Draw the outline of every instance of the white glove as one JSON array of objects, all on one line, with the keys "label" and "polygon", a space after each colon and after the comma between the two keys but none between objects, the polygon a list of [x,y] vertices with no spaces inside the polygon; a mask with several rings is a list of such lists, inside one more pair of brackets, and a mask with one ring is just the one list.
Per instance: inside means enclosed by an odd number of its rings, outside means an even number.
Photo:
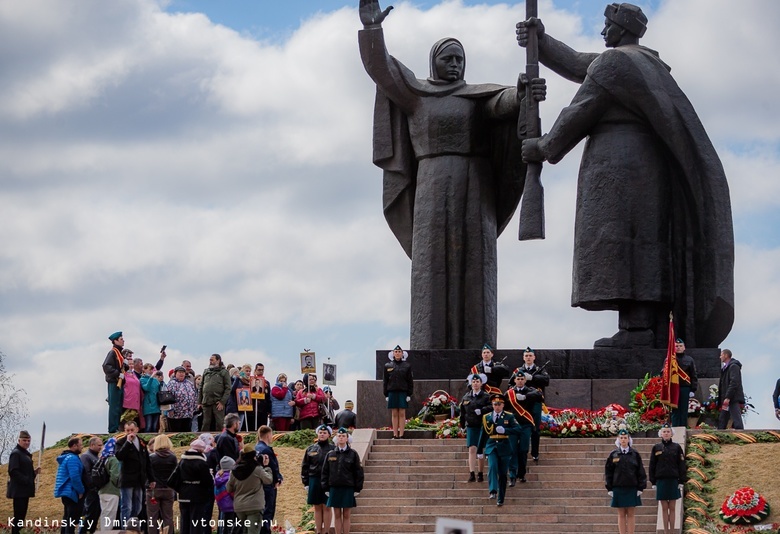
[{"label": "white glove", "polygon": [[326,491],[324,492],[326,496],[329,496],[329,491]]},{"label": "white glove", "polygon": [[518,394],[517,393],[516,398],[521,401],[526,399],[526,395],[522,394]]},{"label": "white glove", "polygon": [[643,492],[640,490],[637,491],[637,496],[640,496]]},{"label": "white glove", "polygon": [[120,373],[119,375],[119,379],[124,379],[125,376],[124,373]]},{"label": "white glove", "polygon": [[477,415],[481,415],[481,409],[478,408],[474,410],[474,413]]},{"label": "white glove", "polygon": [[495,429],[498,434],[504,434],[505,432],[505,428],[502,426],[496,426],[496,428]]},{"label": "white glove", "polygon": [[525,372],[524,375],[527,381],[531,381],[533,378],[533,376],[529,373]]},{"label": "white glove", "polygon": [[304,486],[305,491],[308,492],[309,490],[309,486],[307,485],[308,486]]},{"label": "white glove", "polygon": [[389,402],[389,397],[387,397],[385,398],[386,402]]},{"label": "white glove", "polygon": [[656,485],[652,485],[652,489],[654,490],[658,488],[657,487]]},{"label": "white glove", "polygon": [[483,369],[486,374],[490,374],[492,371],[491,367],[487,365],[486,365],[482,367],[484,368]]},{"label": "white glove", "polygon": [[608,491],[608,494],[611,498],[613,495],[613,491]]},{"label": "white glove", "polygon": [[682,494],[684,486],[683,484],[678,484],[678,489]]},{"label": "white glove", "polygon": [[354,496],[356,497],[359,496],[360,492],[354,492]]},{"label": "white glove", "polygon": [[411,401],[411,397],[409,396],[407,396],[406,399],[407,402]]},{"label": "white glove", "polygon": [[695,392],[691,391],[690,393],[689,391],[689,398],[693,398],[695,396]]},{"label": "white glove", "polygon": [[477,459],[484,459],[484,454],[477,454]]}]

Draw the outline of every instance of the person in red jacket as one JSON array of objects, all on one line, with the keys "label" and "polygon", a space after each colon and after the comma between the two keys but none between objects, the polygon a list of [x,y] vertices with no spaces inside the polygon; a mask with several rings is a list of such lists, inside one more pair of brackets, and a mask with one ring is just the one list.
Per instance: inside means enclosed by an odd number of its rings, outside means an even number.
[{"label": "person in red jacket", "polygon": [[319,405],[325,402],[326,398],[324,392],[317,385],[317,376],[312,373],[304,375],[304,383],[308,385],[296,394],[296,404],[300,409],[300,414],[299,418],[300,424],[300,429],[316,429],[319,425],[321,420]]}]

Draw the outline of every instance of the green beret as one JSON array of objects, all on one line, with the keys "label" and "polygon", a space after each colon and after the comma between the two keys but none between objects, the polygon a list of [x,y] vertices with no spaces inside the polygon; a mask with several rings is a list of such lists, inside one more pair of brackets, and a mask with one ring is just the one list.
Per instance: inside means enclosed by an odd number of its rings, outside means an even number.
[{"label": "green beret", "polygon": [[492,352],[493,350],[491,346],[489,344],[485,343],[482,348],[482,350],[484,350],[486,349],[491,351]]},{"label": "green beret", "polygon": [[337,430],[337,434],[349,434],[349,432],[346,427],[341,427]]},{"label": "green beret", "polygon": [[123,337],[123,333],[121,331],[117,331],[109,336],[108,339],[112,341],[115,341],[121,337]]}]

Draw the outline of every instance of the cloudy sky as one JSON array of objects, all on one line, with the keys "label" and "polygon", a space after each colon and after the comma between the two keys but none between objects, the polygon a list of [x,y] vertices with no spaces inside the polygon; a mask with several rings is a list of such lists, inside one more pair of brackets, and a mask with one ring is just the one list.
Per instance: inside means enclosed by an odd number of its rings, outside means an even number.
[{"label": "cloudy sky", "polygon": [[[268,374],[297,373],[298,353],[306,347],[339,366],[338,400],[355,397],[355,380],[373,378],[374,350],[408,343],[410,263],[386,225],[381,212],[381,171],[371,164],[371,123],[374,89],[359,60],[357,1],[325,0],[211,2],[198,0],[29,0],[0,3],[0,291],[0,345],[8,369],[28,392],[31,430],[37,431],[44,417],[55,439],[74,431],[105,431],[105,388],[100,365],[110,345],[107,335],[122,329],[129,348],[150,361],[165,343],[172,365],[187,357],[200,370],[214,351],[234,363],[265,363]],[[745,389],[762,413],[748,417],[748,427],[777,427],[769,397],[780,372],[780,244],[779,115],[775,97],[780,84],[780,35],[776,30],[780,6],[775,0],[666,0],[640,3],[651,19],[643,44],[657,49],[696,108],[721,157],[730,182],[736,234],[736,323],[725,343],[744,364]],[[557,166],[545,166],[547,240],[518,243],[516,217],[499,241],[499,347],[584,348],[616,329],[616,315],[569,308],[578,148]],[[423,78],[430,45],[443,35],[461,38],[468,55],[467,81],[514,84],[525,57],[514,41],[514,23],[525,16],[522,2],[428,1],[398,3],[384,25],[389,51]],[[540,1],[539,10],[549,32],[581,51],[602,51],[603,0]],[[543,124],[549,126],[577,87],[548,72],[549,100],[542,105]]]}]

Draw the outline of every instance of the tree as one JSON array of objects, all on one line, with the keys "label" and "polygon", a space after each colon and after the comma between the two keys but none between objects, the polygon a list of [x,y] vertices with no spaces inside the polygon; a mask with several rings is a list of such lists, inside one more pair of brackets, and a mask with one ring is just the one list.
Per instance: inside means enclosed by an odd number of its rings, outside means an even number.
[{"label": "tree", "polygon": [[4,362],[5,354],[0,351],[0,464],[5,463],[11,451],[16,445],[19,432],[28,417],[26,391],[16,386],[13,381],[15,375],[6,372]]}]

